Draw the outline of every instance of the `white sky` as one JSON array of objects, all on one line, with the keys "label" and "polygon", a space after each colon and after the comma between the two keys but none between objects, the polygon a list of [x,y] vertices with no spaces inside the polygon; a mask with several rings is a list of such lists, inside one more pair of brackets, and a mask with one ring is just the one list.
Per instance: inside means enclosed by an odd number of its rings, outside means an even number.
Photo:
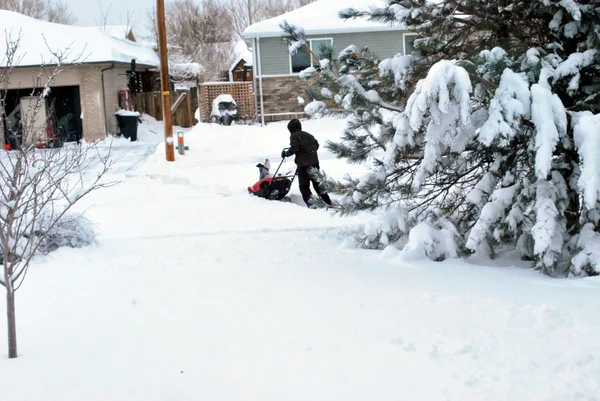
[{"label": "white sky", "polygon": [[[90,26],[100,25],[102,18],[101,6],[106,14],[108,11],[108,25],[125,25],[127,20],[127,12],[129,11],[133,16],[134,22],[133,24],[134,32],[138,38],[148,33],[147,29],[148,21],[147,14],[152,8],[156,4],[156,0],[64,0],[69,6],[72,13],[77,19],[77,25]],[[165,0],[166,4],[173,0]]]}]

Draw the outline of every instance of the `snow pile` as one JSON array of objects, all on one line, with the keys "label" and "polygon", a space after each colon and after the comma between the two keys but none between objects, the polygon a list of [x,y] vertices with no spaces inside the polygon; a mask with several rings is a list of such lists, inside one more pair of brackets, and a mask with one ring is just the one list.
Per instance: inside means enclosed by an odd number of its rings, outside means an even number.
[{"label": "snow pile", "polygon": [[[216,97],[212,102],[211,117],[215,116],[217,117],[221,117],[221,112],[219,109],[219,104],[222,103],[230,103],[234,105],[238,105],[237,104],[231,95],[227,94],[221,94]],[[235,115],[238,111],[233,111],[225,110],[222,112]]]},{"label": "snow pile", "polygon": [[[379,212],[377,216],[366,224],[364,229],[365,245],[369,246],[373,243],[376,247],[380,244],[385,246],[394,245],[401,247],[404,245],[401,241],[402,237],[407,233],[407,215],[405,209],[394,207]],[[358,192],[354,193],[359,196]]]},{"label": "snow pile", "polygon": [[[19,60],[19,66],[38,66],[42,64],[52,64],[58,61],[54,53],[65,53],[61,64],[105,62],[113,62],[130,63],[134,58],[138,65],[144,65],[155,67],[159,65],[158,57],[152,49],[122,38],[118,39],[104,32],[99,27],[85,27],[57,24],[35,19],[15,12],[0,10],[0,24],[3,28],[3,32],[14,40],[19,39],[19,46],[16,59]],[[5,55],[7,50],[7,42],[3,37],[0,41],[0,54]],[[2,65],[7,61],[3,60]]]},{"label": "snow pile", "polygon": [[418,224],[410,230],[407,243],[399,255],[402,260],[409,261],[424,259],[429,259],[435,261],[442,261],[451,258],[458,258],[458,248],[456,242],[456,238],[458,237],[458,233],[451,223],[447,221],[442,221],[435,225],[428,222],[423,222]]},{"label": "snow pile", "polygon": [[322,111],[326,109],[326,106],[324,102],[320,101],[313,101],[311,102],[305,106],[304,110],[307,115],[311,116],[315,116],[322,112]]}]

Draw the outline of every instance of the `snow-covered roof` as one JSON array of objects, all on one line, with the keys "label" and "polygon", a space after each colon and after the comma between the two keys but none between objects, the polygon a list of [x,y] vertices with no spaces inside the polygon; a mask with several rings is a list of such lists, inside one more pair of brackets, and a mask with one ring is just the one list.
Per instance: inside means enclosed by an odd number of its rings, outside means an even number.
[{"label": "snow-covered roof", "polygon": [[[99,27],[87,27],[64,25],[35,19],[15,12],[0,10],[0,25],[5,34],[11,36],[14,41],[20,37],[19,47],[17,53],[18,66],[38,66],[42,64],[56,64],[58,60],[52,52],[66,52],[61,64],[112,62],[118,62],[129,63],[134,58],[138,65],[155,67],[159,65],[159,58],[152,49],[128,40],[124,38],[118,39],[104,32]],[[0,66],[6,66],[6,40],[4,36],[0,40]]]},{"label": "snow-covered roof", "polygon": [[248,47],[244,41],[240,41],[236,43],[234,50],[236,55],[234,61],[228,70],[231,71],[240,61],[244,61],[248,66],[252,66],[253,61],[253,57],[252,52]]},{"label": "snow-covered roof", "polygon": [[119,39],[123,39],[127,37],[131,30],[131,28],[126,25],[116,25],[112,26],[108,26],[100,27],[101,31],[102,30],[111,36]]},{"label": "snow-covered roof", "polygon": [[235,46],[234,49],[236,55],[233,62],[229,68],[228,73],[229,71],[229,77],[230,81],[233,81],[232,71],[233,71],[240,61],[244,61],[245,65],[249,66],[249,67],[253,65],[253,56],[252,52],[248,47],[244,41],[238,41]]},{"label": "snow-covered roof", "polygon": [[342,9],[353,8],[366,11],[373,7],[385,7],[385,0],[319,0],[305,6],[270,19],[259,22],[250,26],[242,33],[245,38],[260,37],[270,37],[281,36],[283,32],[279,25],[285,20],[289,23],[304,29],[307,35],[376,31],[402,30],[402,26],[368,21],[366,17],[346,20],[341,19],[338,14]]}]

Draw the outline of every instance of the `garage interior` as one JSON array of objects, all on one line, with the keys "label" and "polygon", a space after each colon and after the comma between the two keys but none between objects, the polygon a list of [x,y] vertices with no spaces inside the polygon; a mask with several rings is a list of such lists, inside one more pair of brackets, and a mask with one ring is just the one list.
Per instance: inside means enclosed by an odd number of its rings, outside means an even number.
[{"label": "garage interior", "polygon": [[33,122],[26,125],[33,125],[34,131],[43,132],[35,138],[23,132],[21,117],[22,112],[34,106],[44,89],[17,89],[7,90],[5,94],[5,106],[4,131],[5,145],[7,149],[18,149],[25,143],[30,146],[34,140],[39,147],[50,147],[61,146],[66,142],[80,141],[83,135],[81,115],[81,103],[79,86],[59,86],[49,88],[44,104],[33,118]]}]

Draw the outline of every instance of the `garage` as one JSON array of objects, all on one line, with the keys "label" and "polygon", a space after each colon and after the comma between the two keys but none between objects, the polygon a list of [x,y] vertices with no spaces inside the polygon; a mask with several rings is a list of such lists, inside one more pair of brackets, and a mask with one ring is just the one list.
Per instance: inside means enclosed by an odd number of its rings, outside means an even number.
[{"label": "garage", "polygon": [[[6,91],[6,117],[4,123],[5,144],[10,149],[20,148],[23,144],[30,145],[35,144],[39,146],[60,146],[65,142],[80,141],[82,137],[81,102],[79,86],[60,86],[50,88],[45,91],[44,104],[38,108],[36,115],[31,115],[44,89],[15,89]],[[24,128],[32,127],[33,133],[24,132]]]},{"label": "garage", "polygon": [[[114,38],[98,27],[86,27],[51,23],[34,19],[17,13],[0,10],[0,19],[4,30],[20,33],[15,59],[0,60],[0,68],[9,69],[2,86],[7,99],[4,122],[4,129],[0,128],[0,134],[6,137],[1,142],[18,147],[25,143],[46,146],[79,140],[92,143],[119,132],[115,115],[123,106],[119,100],[119,94],[128,88],[131,76],[127,72],[135,65],[135,74],[148,74],[159,66],[158,57],[151,46],[146,46],[124,38]],[[31,114],[31,106],[36,104],[35,96],[46,95],[44,107],[28,122],[22,123],[20,114]],[[7,54],[11,49],[7,41],[0,41],[0,54]],[[22,132],[22,127],[34,124],[34,128],[28,132]],[[43,92],[43,88],[49,82],[50,91]]]}]

